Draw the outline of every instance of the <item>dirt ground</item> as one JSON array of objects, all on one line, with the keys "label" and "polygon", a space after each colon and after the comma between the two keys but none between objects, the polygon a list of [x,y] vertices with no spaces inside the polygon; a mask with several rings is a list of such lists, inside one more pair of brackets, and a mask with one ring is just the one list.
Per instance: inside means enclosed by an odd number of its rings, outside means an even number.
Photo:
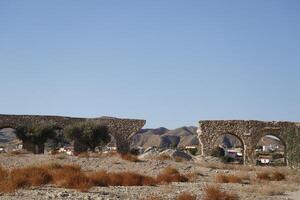
[{"label": "dirt ground", "polygon": [[[37,199],[35,200],[50,199],[100,199],[106,200],[123,199],[142,200],[151,197],[158,197],[168,200],[174,200],[181,192],[188,192],[197,196],[199,200],[203,197],[203,188],[212,185],[218,185],[222,190],[235,193],[239,196],[239,199],[260,200],[275,200],[300,199],[300,175],[299,171],[286,168],[278,168],[246,167],[240,166],[234,167],[223,164],[217,163],[204,162],[202,157],[196,157],[191,161],[184,161],[178,162],[171,160],[158,160],[154,159],[138,162],[132,162],[124,160],[117,156],[81,157],[62,155],[40,155],[24,154],[18,155],[0,154],[0,162],[2,167],[9,169],[27,166],[50,163],[71,164],[71,163],[80,165],[84,171],[106,170],[112,172],[130,171],[146,175],[155,176],[165,168],[169,166],[177,169],[183,174],[197,174],[193,182],[174,183],[166,185],[148,186],[132,186],[128,187],[122,186],[98,187],[94,187],[87,192],[80,192],[70,189],[60,188],[50,185],[45,186],[19,190],[14,193],[8,194],[0,193],[0,199],[14,199],[18,200],[23,199],[28,200]],[[286,179],[282,181],[255,181],[256,172],[265,170],[276,170],[283,171],[286,175]],[[242,183],[216,183],[215,177],[219,174],[233,174],[249,178],[249,182]]]}]

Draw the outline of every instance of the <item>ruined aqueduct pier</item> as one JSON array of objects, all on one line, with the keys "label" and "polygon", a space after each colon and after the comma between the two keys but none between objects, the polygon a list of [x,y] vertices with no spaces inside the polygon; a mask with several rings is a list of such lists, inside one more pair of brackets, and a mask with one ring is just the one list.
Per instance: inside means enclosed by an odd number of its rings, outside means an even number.
[{"label": "ruined aqueduct pier", "polygon": [[53,116],[31,115],[0,115],[0,129],[7,128],[11,128],[15,129],[19,126],[25,125],[46,123],[50,123],[54,125],[59,129],[62,129],[67,126],[76,123],[88,120],[94,120],[99,122],[104,125],[108,128],[108,132],[115,138],[118,151],[121,152],[128,152],[130,148],[130,138],[136,133],[144,126],[146,122],[145,120],[127,119],[114,118],[110,117],[90,118],[78,118],[58,116]]},{"label": "ruined aqueduct pier", "polygon": [[256,146],[260,139],[266,135],[272,135],[280,139],[283,144],[285,148],[285,164],[292,166],[295,165],[300,165],[300,123],[292,122],[268,122],[249,120],[251,121],[235,120],[214,120],[209,121],[199,121],[198,135],[200,146],[201,154],[205,156],[211,155],[214,145],[215,141],[221,136],[225,134],[230,134],[235,136],[241,141],[243,148],[244,164],[255,164],[255,154]]}]

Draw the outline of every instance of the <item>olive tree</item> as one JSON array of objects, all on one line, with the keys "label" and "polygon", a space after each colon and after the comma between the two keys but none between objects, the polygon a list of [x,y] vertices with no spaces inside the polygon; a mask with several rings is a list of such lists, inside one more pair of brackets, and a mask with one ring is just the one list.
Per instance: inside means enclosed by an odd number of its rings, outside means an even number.
[{"label": "olive tree", "polygon": [[78,152],[87,151],[88,149],[95,152],[95,148],[99,146],[102,146],[106,144],[110,141],[110,136],[108,132],[107,126],[104,125],[95,121],[89,120],[88,121],[82,122],[75,124],[73,124],[67,127],[66,128],[64,132],[66,137],[67,138],[72,141],[74,141],[74,150]]},{"label": "olive tree", "polygon": [[56,135],[55,127],[53,125],[49,124],[34,124],[32,125],[26,125],[20,126],[15,129],[15,133],[18,139],[22,140],[23,144],[23,149],[25,149],[36,154],[39,154],[44,153],[44,145],[46,142],[48,138],[54,138]]}]

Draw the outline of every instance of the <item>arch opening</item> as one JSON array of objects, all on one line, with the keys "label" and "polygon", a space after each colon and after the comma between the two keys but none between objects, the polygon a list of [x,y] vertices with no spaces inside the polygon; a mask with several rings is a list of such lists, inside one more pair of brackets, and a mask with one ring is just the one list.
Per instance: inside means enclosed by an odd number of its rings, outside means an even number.
[{"label": "arch opening", "polygon": [[234,134],[230,133],[225,133],[223,134],[218,136],[218,138],[214,141],[213,145],[212,156],[221,158],[222,161],[226,163],[237,164],[243,164],[245,160],[244,155],[245,155],[244,148],[244,144],[242,140],[239,137]]},{"label": "arch opening", "polygon": [[273,134],[269,133],[261,137],[257,143],[255,149],[255,156],[256,164],[259,165],[265,165],[280,166],[284,166],[287,164],[286,161],[286,146],[283,140],[279,137]]},{"label": "arch opening", "polygon": [[4,127],[0,129],[0,153],[13,152],[11,151],[21,150],[23,147],[22,141],[18,139],[15,133],[15,129],[11,127]]}]

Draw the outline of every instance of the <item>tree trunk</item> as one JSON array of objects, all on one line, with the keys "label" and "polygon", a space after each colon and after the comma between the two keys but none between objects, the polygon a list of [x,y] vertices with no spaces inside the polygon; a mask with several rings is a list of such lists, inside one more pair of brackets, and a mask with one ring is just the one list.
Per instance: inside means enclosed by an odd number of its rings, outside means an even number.
[{"label": "tree trunk", "polygon": [[31,141],[31,140],[28,139],[26,140],[27,139],[23,140],[23,149],[28,150],[26,151],[31,152],[35,154],[43,154],[44,152],[44,144],[36,144]]},{"label": "tree trunk", "polygon": [[73,146],[74,150],[74,153],[77,154],[84,152],[87,152],[88,151],[88,147],[82,143],[77,140],[74,140]]}]

